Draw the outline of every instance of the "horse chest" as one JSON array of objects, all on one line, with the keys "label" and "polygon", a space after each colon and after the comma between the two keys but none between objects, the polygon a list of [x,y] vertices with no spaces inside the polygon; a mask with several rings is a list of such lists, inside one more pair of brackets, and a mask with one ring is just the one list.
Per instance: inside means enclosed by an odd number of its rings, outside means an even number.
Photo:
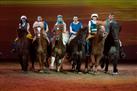
[{"label": "horse chest", "polygon": [[103,43],[101,42],[102,43],[97,43],[93,44],[92,51],[93,54],[102,54],[104,49]]}]

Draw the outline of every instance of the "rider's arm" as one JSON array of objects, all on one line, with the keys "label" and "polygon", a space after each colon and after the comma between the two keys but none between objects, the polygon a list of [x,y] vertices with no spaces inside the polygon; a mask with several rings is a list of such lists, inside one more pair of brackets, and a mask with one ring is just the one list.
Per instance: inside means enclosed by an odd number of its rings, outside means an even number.
[{"label": "rider's arm", "polygon": [[49,30],[47,23],[46,26],[46,32],[50,31]]},{"label": "rider's arm", "polygon": [[64,32],[66,32],[66,23],[64,23]]},{"label": "rider's arm", "polygon": [[21,23],[19,23],[19,29],[21,29]]},{"label": "rider's arm", "polygon": [[89,21],[88,25],[88,29],[89,33],[91,33],[91,29],[90,31],[91,27],[91,21]]},{"label": "rider's arm", "polygon": [[30,30],[30,25],[31,24],[27,23],[27,32],[30,33],[29,28]]},{"label": "rider's arm", "polygon": [[35,30],[37,23],[38,22],[34,22],[33,26],[34,34],[36,34],[36,28]]}]

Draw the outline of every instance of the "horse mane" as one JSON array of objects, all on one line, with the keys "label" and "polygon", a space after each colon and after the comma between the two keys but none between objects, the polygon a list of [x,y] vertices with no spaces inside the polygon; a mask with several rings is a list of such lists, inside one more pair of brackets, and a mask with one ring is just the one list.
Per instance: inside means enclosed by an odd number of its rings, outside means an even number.
[{"label": "horse mane", "polygon": [[19,29],[18,27],[17,32],[19,38],[23,37],[27,35],[27,30],[23,29]]},{"label": "horse mane", "polygon": [[84,34],[88,32],[88,27],[83,27],[85,28],[81,28],[77,33],[76,36],[80,36],[83,35],[84,32]]}]

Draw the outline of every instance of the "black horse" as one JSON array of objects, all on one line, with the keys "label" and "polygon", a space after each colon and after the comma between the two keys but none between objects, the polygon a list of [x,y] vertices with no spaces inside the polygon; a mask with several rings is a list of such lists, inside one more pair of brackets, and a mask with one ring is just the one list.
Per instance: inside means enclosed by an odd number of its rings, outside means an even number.
[{"label": "black horse", "polygon": [[77,32],[76,37],[70,41],[70,42],[67,46],[67,54],[69,58],[70,62],[72,62],[72,70],[79,72],[80,72],[80,69],[82,60],[85,60],[86,56],[85,55],[86,53],[85,52],[86,38],[86,37],[88,33],[88,28],[86,27],[84,28],[83,28]]},{"label": "black horse", "polygon": [[26,35],[28,34],[27,31],[28,30],[21,29],[17,29],[18,38],[19,38],[16,42],[16,48],[19,59],[21,65],[22,71],[28,71],[28,64],[30,59],[32,62],[32,69],[34,69],[34,62],[35,61],[31,60],[32,56],[32,47],[31,49],[32,44],[32,40],[27,38]]},{"label": "black horse", "polygon": [[105,41],[104,50],[104,56],[101,62],[102,62],[101,65],[103,69],[105,63],[105,72],[108,72],[108,68],[109,62],[112,62],[113,66],[113,73],[116,74],[118,73],[117,64],[120,57],[119,53],[120,54],[119,36],[119,33],[121,29],[121,26],[115,21],[111,23],[110,24],[109,30],[110,30],[108,35]]}]

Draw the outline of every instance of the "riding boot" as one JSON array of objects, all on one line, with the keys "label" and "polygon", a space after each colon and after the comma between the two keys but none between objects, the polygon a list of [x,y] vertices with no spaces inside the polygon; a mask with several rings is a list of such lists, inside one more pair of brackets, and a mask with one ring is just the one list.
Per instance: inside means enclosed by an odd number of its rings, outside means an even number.
[{"label": "riding boot", "polygon": [[89,40],[87,40],[86,43],[86,56],[90,56],[90,50],[89,52],[90,47],[89,49],[90,45]]}]

